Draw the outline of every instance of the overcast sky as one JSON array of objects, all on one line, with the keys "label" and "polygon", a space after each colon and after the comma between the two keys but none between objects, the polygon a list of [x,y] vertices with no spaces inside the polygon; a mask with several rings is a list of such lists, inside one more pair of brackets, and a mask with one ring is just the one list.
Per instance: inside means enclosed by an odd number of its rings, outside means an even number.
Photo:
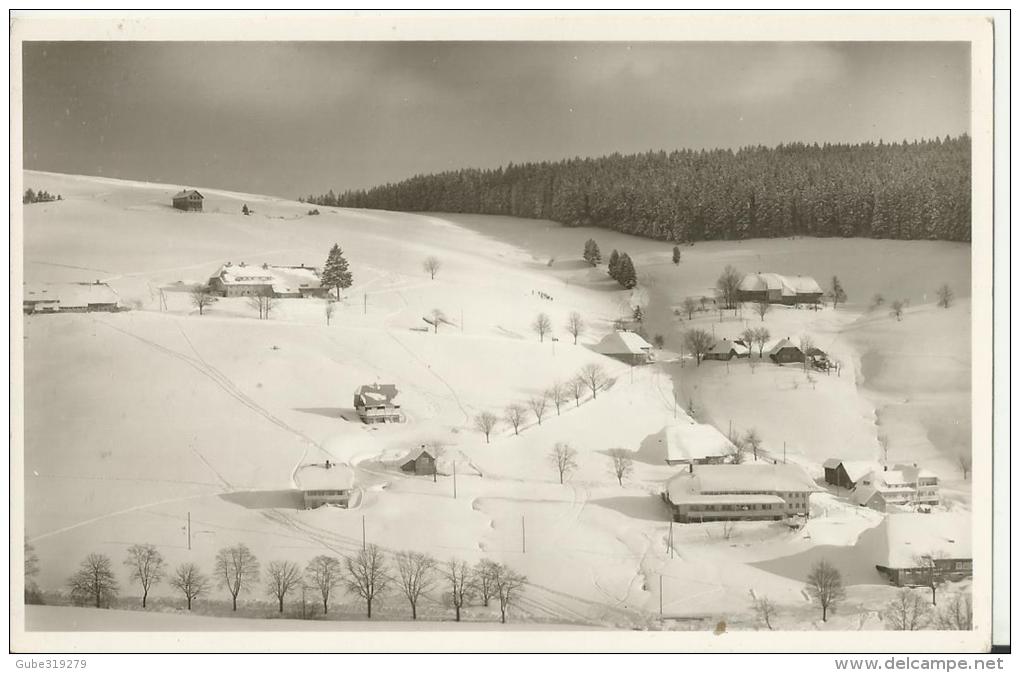
[{"label": "overcast sky", "polygon": [[24,44],[25,168],[230,189],[292,197],[394,181],[418,173],[465,167],[494,167],[505,163],[661,149],[730,147],[798,141],[819,142],[892,141],[969,133],[969,44],[959,43],[172,43],[77,42]]}]

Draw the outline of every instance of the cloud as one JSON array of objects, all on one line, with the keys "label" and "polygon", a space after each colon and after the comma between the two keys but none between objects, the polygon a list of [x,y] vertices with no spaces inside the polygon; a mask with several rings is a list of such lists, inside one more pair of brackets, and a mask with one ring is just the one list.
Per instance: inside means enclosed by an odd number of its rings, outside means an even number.
[{"label": "cloud", "polygon": [[846,65],[843,55],[831,46],[805,43],[797,44],[784,43],[772,45],[759,45],[752,58],[737,66],[732,74],[733,78],[728,84],[720,87],[726,98],[741,103],[766,102],[788,97],[805,87],[816,87],[834,82],[844,75]]}]

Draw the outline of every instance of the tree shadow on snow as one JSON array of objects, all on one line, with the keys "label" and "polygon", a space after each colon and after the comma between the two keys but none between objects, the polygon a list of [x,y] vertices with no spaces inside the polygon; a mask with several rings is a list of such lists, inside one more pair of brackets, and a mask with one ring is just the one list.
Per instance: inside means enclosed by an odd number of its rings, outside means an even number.
[{"label": "tree shadow on snow", "polygon": [[239,505],[248,509],[304,509],[304,501],[302,491],[294,489],[284,490],[246,491],[223,494],[219,496],[226,501]]},{"label": "tree shadow on snow", "polygon": [[630,518],[661,522],[669,520],[669,511],[665,504],[660,497],[651,494],[643,496],[620,496],[590,500],[589,504],[595,505],[616,511]]}]

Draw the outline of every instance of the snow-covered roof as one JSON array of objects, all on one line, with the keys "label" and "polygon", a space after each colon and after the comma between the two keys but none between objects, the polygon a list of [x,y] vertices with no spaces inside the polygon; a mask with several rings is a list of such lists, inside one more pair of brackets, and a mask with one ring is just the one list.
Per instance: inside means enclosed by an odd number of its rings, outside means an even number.
[{"label": "snow-covered roof", "polygon": [[119,298],[116,292],[105,283],[53,283],[40,285],[26,286],[23,300],[37,302],[43,301],[48,303],[56,300],[61,308],[77,308],[86,307],[91,304],[116,304]]},{"label": "snow-covered roof", "polygon": [[822,289],[813,277],[807,276],[785,276],[775,273],[767,272],[747,273],[742,279],[738,287],[741,291],[750,292],[772,290],[780,290],[783,296],[792,296],[798,294],[822,293]]},{"label": "snow-covered roof", "polygon": [[749,352],[748,347],[725,338],[723,338],[718,340],[708,352],[712,354],[725,354],[731,352],[741,355],[747,354]]},{"label": "snow-covered roof", "polygon": [[277,294],[296,294],[302,289],[319,289],[321,285],[318,269],[314,267],[269,265],[269,264],[256,265],[232,264],[222,265],[215,275],[225,285],[271,285]]},{"label": "snow-covered roof", "polygon": [[438,451],[425,445],[420,445],[420,446],[412,450],[401,458],[398,462],[401,465],[406,464],[408,462],[417,460],[423,453],[427,453],[431,458],[435,459]]},{"label": "snow-covered roof", "polygon": [[880,469],[874,469],[862,475],[859,480],[866,485],[871,485],[883,492],[887,493],[912,490],[910,485],[913,483],[902,471],[896,470],[884,470]]},{"label": "snow-covered roof", "polygon": [[361,386],[355,393],[355,397],[364,404],[381,404],[392,403],[398,394],[398,390],[394,384],[370,384]]},{"label": "snow-covered roof", "polygon": [[970,514],[953,512],[934,512],[930,513],[895,513],[887,515],[879,525],[861,533],[856,546],[870,553],[876,565],[892,568],[915,568],[920,566],[919,557],[930,554],[947,558],[972,559],[971,536],[972,523]]},{"label": "snow-covered roof", "polygon": [[697,423],[693,421],[689,421],[668,425],[664,429],[666,448],[666,460],[672,462],[699,460],[715,456],[723,456],[728,455],[734,451],[735,447],[724,435],[711,425]]},{"label": "snow-covered roof", "polygon": [[195,194],[201,198],[205,198],[202,194],[196,190],[192,189],[186,189],[176,193],[173,197],[174,199],[181,198],[186,198]]},{"label": "snow-covered roof", "polygon": [[852,481],[856,482],[870,473],[881,471],[881,466],[877,463],[873,461],[842,461],[842,465],[848,476]]},{"label": "snow-covered roof", "polygon": [[749,493],[810,492],[820,490],[800,466],[793,464],[720,464],[718,465],[696,465],[692,474],[686,471],[672,478],[667,484],[667,492],[671,502],[676,503],[680,499],[695,496],[740,492]]},{"label": "snow-covered roof", "polygon": [[302,490],[348,490],[352,488],[354,483],[354,472],[349,466],[331,463],[331,467],[327,469],[324,464],[308,464],[301,467],[295,475],[295,484]]},{"label": "snow-covered roof", "polygon": [[795,344],[790,338],[784,338],[777,342],[773,346],[769,351],[769,355],[772,355],[776,353],[785,348],[794,348],[798,350],[800,349],[799,345]]},{"label": "snow-covered roof", "polygon": [[645,354],[654,347],[636,333],[623,331],[616,331],[607,335],[595,346],[594,350],[599,353],[606,355],[634,354],[638,355]]},{"label": "snow-covered roof", "polygon": [[862,485],[857,485],[851,493],[850,498],[851,503],[858,505],[867,505],[870,500],[877,494],[879,497],[883,497],[879,491],[872,486]]},{"label": "snow-covered roof", "polygon": [[481,471],[464,453],[457,449],[448,447],[437,448],[424,445],[416,448],[408,453],[402,454],[400,458],[395,461],[397,465],[401,467],[409,462],[417,459],[423,452],[427,452],[435,458],[436,472],[441,475],[451,475],[455,470],[458,475],[476,475],[481,476]]},{"label": "snow-covered roof", "polygon": [[910,482],[915,482],[919,478],[929,478],[938,479],[938,475],[928,469],[920,468],[916,465],[896,464],[893,469],[901,472]]},{"label": "snow-covered roof", "polygon": [[838,467],[843,461],[837,458],[830,458],[823,462],[823,469],[834,469]]}]

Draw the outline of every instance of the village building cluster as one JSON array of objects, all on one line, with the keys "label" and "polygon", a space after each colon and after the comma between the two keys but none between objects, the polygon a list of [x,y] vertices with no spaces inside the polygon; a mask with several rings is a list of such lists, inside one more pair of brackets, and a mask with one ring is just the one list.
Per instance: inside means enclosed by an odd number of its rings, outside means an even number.
[{"label": "village building cluster", "polygon": [[114,312],[120,309],[119,296],[110,286],[97,280],[92,282],[58,283],[35,285],[26,285],[23,301],[23,311],[27,314],[39,314],[65,312]]},{"label": "village building cluster", "polygon": [[304,265],[292,266],[263,264],[252,266],[242,262],[235,264],[227,262],[207,281],[210,294],[223,297],[239,297],[258,296],[278,298],[322,298],[328,295],[329,290],[321,285],[319,268]]}]

